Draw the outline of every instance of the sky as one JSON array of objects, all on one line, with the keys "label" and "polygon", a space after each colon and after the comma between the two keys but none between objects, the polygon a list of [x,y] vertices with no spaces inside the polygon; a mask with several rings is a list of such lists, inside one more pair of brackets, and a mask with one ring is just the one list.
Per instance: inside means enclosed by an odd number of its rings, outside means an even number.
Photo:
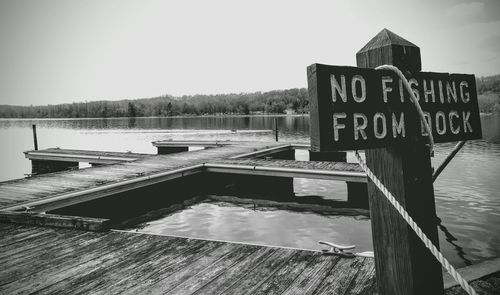
[{"label": "sky", "polygon": [[98,100],[112,100],[151,97],[168,94],[176,96],[198,94],[236,93],[307,87],[306,66],[315,63],[355,66],[355,53],[385,27],[420,47],[423,71],[465,73],[480,76],[500,74],[500,0],[465,1],[435,0],[408,1],[404,0],[287,1],[257,0],[247,1],[227,0],[194,1],[66,0],[0,0],[0,104],[39,105]]}]

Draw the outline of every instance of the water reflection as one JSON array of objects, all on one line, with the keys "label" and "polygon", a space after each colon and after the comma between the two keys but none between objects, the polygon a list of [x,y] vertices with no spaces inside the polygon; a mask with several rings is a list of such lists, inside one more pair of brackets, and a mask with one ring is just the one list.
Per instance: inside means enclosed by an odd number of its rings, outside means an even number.
[{"label": "water reflection", "polygon": [[3,129],[15,127],[31,127],[32,124],[37,124],[38,127],[45,128],[86,129],[154,129],[158,130],[181,129],[238,129],[242,130],[265,129],[273,130],[274,119],[278,119],[278,125],[280,133],[304,134],[308,135],[309,127],[309,121],[308,116],[208,116],[204,117],[182,117],[168,118],[164,117],[146,118],[113,118],[91,119],[26,119],[22,120],[14,119],[0,119],[0,128]]},{"label": "water reflection", "polygon": [[264,245],[271,245],[305,249],[319,249],[318,240],[334,241],[340,244],[355,244],[357,252],[372,251],[372,246],[369,221],[364,218],[360,218],[337,216],[328,216],[310,213],[275,210],[271,208],[261,208],[254,210],[222,202],[215,203],[201,203],[176,213],[138,227],[137,231],[150,233],[190,237],[207,238],[218,240],[243,242]]},{"label": "water reflection", "polygon": [[438,226],[441,231],[445,236],[446,241],[450,244],[453,245],[458,256],[462,259],[466,266],[471,265],[473,265],[471,261],[465,257],[466,255],[463,248],[454,242],[459,240],[455,237],[453,235],[442,223],[442,221],[438,216]]}]

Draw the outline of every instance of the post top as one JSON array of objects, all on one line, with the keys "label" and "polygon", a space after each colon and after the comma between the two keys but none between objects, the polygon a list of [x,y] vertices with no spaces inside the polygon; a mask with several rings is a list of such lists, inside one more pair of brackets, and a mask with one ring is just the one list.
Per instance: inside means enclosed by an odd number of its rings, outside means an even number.
[{"label": "post top", "polygon": [[358,53],[366,52],[377,48],[394,45],[419,48],[416,45],[396,34],[389,30],[385,28],[381,31],[366,44],[363,48],[358,51]]},{"label": "post top", "polygon": [[375,68],[380,65],[387,64],[394,65],[404,72],[417,72],[421,71],[421,65],[420,48],[414,44],[408,41],[387,29],[383,29],[362,48],[356,55],[357,66],[363,68]]}]

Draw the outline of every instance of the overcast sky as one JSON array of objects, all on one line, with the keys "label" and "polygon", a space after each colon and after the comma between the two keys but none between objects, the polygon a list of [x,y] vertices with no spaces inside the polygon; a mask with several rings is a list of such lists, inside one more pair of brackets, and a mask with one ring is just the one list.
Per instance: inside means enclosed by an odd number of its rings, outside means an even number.
[{"label": "overcast sky", "polygon": [[384,27],[420,46],[424,71],[454,72],[474,74],[478,76],[500,74],[500,0],[464,1],[403,1],[399,0],[375,1],[255,1],[152,1],[98,0],[94,1],[52,0],[0,0],[0,103],[24,105],[35,104],[50,104],[89,100],[151,97],[166,94],[173,95],[263,91],[307,86],[306,67],[314,62],[336,65],[355,65],[355,53]]}]

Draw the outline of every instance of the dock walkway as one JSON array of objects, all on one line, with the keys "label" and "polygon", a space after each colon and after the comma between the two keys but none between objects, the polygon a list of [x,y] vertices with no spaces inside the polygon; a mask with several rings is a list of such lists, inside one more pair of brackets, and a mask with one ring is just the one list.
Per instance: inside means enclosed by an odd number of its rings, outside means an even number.
[{"label": "dock walkway", "polygon": [[220,159],[216,161],[211,161],[205,164],[206,171],[210,172],[227,173],[233,173],[251,175],[272,175],[280,177],[296,177],[344,181],[357,182],[367,182],[367,176],[359,165],[355,163],[319,161],[302,161],[275,159],[251,159]]},{"label": "dock walkway", "polygon": [[[102,152],[89,151],[52,149],[35,152],[31,151],[26,154],[30,157],[35,157],[39,152],[45,157],[58,157],[57,161],[63,160],[72,161],[78,160],[87,161],[91,158],[102,158],[114,161],[109,165],[38,175],[28,178],[13,180],[0,183],[0,211],[18,211],[30,208],[37,212],[43,212],[103,197],[169,180],[203,172],[225,173],[270,176],[283,177],[303,177],[358,182],[367,182],[366,176],[358,164],[309,161],[300,161],[269,159],[254,159],[240,158],[251,154],[261,156],[284,151],[293,147],[289,144],[262,142],[247,142],[243,145],[226,145],[194,151],[162,155],[132,154],[126,159],[127,153],[121,153],[97,154]],[[116,162],[118,158],[126,160]]]},{"label": "dock walkway", "polygon": [[[181,153],[162,155],[153,155],[129,162],[123,162],[110,165],[38,175],[32,177],[7,181],[0,183],[0,210],[11,206],[31,202],[74,192],[87,190],[110,184],[143,178],[143,185],[150,185],[152,181],[148,181],[153,175],[177,170],[188,167],[223,158],[250,152],[271,147],[268,143],[256,143],[240,146],[230,145],[221,147]],[[110,190],[109,194],[118,192],[115,190]],[[124,184],[123,189],[131,189]],[[160,177],[157,181],[164,181]],[[134,185],[140,185],[138,181]]]},{"label": "dock walkway", "polygon": [[149,154],[121,152],[100,151],[84,150],[49,148],[50,149],[38,150],[33,150],[24,152],[26,158],[30,160],[53,161],[83,162],[87,162],[95,164],[114,164],[122,162],[131,162],[136,160],[153,156],[154,155]]},{"label": "dock walkway", "polygon": [[99,233],[74,230],[24,226],[0,223],[1,238],[0,243],[0,294],[24,294],[28,293],[47,294],[146,294],[334,294],[376,294],[374,262],[373,258],[345,258],[323,255],[320,252],[222,242],[114,231]]}]

